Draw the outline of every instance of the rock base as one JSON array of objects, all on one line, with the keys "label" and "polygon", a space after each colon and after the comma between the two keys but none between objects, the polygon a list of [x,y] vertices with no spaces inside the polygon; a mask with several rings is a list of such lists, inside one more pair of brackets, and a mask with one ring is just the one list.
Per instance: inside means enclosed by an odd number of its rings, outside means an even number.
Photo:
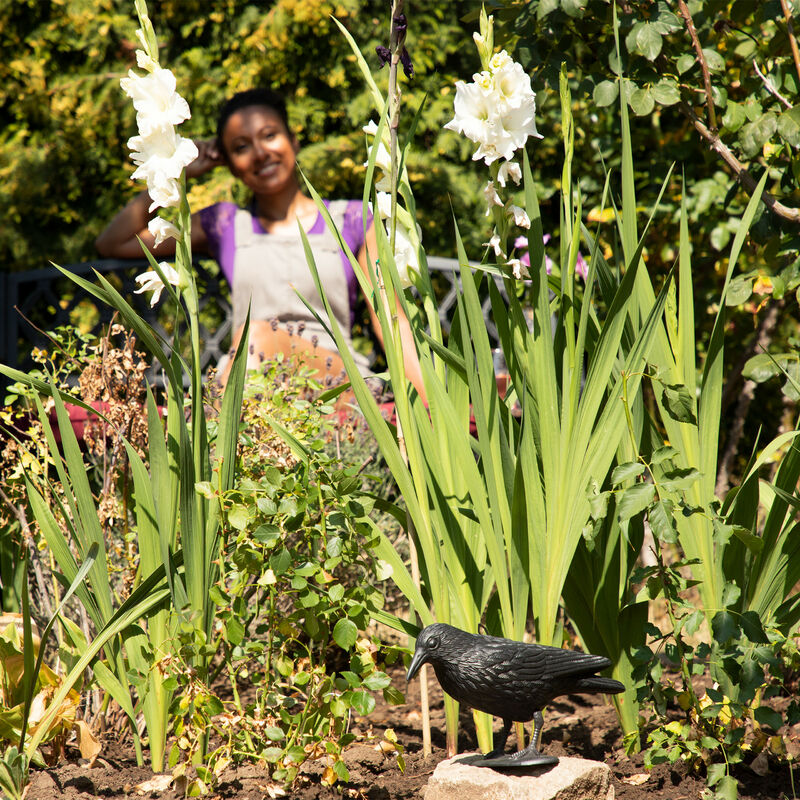
[{"label": "rock base", "polygon": [[615,795],[609,767],[604,763],[571,757],[561,758],[556,766],[498,770],[470,765],[470,760],[480,758],[480,754],[461,754],[438,764],[424,791],[424,800],[614,800]]}]

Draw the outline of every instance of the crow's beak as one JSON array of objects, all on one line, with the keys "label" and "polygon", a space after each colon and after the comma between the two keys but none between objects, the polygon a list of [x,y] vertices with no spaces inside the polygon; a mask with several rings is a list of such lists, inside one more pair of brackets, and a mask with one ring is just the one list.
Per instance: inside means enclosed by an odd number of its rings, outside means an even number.
[{"label": "crow's beak", "polygon": [[407,682],[410,682],[417,673],[425,661],[425,655],[423,651],[418,648],[415,652],[407,673]]}]

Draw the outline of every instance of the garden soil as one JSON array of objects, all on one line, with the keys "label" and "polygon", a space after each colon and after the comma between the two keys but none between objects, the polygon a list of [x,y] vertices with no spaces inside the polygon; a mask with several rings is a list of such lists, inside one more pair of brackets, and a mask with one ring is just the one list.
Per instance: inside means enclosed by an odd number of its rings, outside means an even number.
[{"label": "garden soil", "polygon": [[[345,758],[351,781],[330,789],[321,785],[322,762],[311,764],[297,783],[283,796],[259,765],[245,765],[226,771],[208,797],[259,800],[281,796],[303,800],[350,798],[357,800],[403,800],[422,797],[422,792],[437,763],[446,757],[442,692],[429,669],[433,754],[425,759],[422,754],[421,720],[418,679],[406,689],[404,674],[396,669],[391,676],[398,689],[406,692],[407,704],[389,707],[380,700],[369,718],[356,718],[354,728],[364,738],[349,748]],[[622,800],[698,800],[706,787],[702,776],[689,773],[683,766],[660,765],[647,772],[640,756],[627,757],[621,747],[621,733],[613,707],[594,696],[564,696],[547,708],[542,750],[555,756],[576,756],[605,762],[611,769],[616,797]],[[27,800],[75,800],[155,798],[177,800],[185,795],[177,786],[167,784],[169,776],[154,776],[147,767],[137,767],[130,742],[115,735],[104,737],[102,753],[91,767],[81,762],[78,751],[67,746],[67,758],[51,769],[33,771]],[[743,766],[737,774],[740,800],[781,800],[796,797],[787,765],[770,764],[768,773],[762,776]],[[377,744],[386,728],[394,729],[399,743],[405,748],[405,770],[401,772],[393,756],[385,755]],[[476,749],[471,713],[462,711],[459,751]]]}]

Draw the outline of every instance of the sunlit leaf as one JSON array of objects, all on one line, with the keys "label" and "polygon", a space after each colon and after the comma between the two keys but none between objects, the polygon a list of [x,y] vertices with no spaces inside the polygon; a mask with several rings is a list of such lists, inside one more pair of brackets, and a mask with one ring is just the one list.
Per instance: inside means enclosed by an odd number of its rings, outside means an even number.
[{"label": "sunlit leaf", "polygon": [[619,90],[619,83],[616,81],[604,80],[595,86],[593,92],[593,99],[595,104],[599,107],[606,107],[611,105],[616,101]]},{"label": "sunlit leaf", "polygon": [[697,425],[697,420],[695,413],[695,400],[684,385],[680,384],[665,385],[662,390],[662,402],[669,415],[678,422],[687,423]]},{"label": "sunlit leaf", "polygon": [[655,491],[654,485],[650,483],[637,483],[619,494],[617,503],[618,517],[621,522],[631,518],[642,511],[652,502]]},{"label": "sunlit leaf", "polygon": [[334,640],[338,646],[345,650],[351,649],[357,640],[358,634],[358,628],[352,621],[346,618],[343,618],[337,621],[332,633]]}]

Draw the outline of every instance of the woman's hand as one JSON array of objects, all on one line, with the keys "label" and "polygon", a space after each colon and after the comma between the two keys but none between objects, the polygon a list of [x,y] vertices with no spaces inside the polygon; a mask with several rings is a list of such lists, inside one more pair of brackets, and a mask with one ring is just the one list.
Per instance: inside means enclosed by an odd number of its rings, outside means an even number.
[{"label": "woman's hand", "polygon": [[216,167],[225,165],[226,162],[218,146],[216,139],[210,139],[206,140],[195,140],[195,144],[198,149],[198,155],[196,159],[186,167],[186,174],[187,178],[196,178],[201,176]]}]

